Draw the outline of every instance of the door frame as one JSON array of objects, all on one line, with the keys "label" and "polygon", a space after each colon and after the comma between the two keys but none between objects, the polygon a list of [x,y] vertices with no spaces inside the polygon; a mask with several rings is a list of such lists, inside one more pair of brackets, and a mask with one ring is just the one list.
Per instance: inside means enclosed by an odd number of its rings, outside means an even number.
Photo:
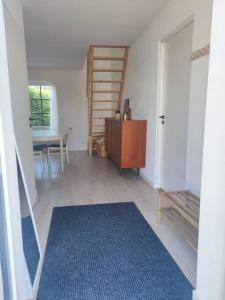
[{"label": "door frame", "polygon": [[161,170],[161,158],[162,148],[161,150],[162,142],[161,144],[162,136],[162,127],[160,123],[159,116],[163,114],[162,108],[163,110],[164,92],[164,82],[165,60],[165,53],[166,43],[175,35],[181,31],[186,27],[189,25],[194,23],[194,17],[192,13],[184,22],[183,22],[179,25],[167,35],[160,40],[158,44],[158,67],[157,90],[157,98],[156,119],[155,118],[156,126],[156,132],[155,155],[155,181],[154,188],[159,189],[161,188],[161,178],[160,174]]},{"label": "door frame", "polygon": [[12,299],[15,300],[31,298],[33,294],[31,282],[28,271],[23,250],[20,204],[18,184],[16,153],[14,132],[13,127],[13,123],[11,101],[11,96],[8,65],[7,47],[5,26],[4,9],[8,9],[3,0],[0,0],[0,39],[1,43],[0,52],[0,130],[0,150],[4,199],[5,230],[7,237],[7,242],[9,265],[9,274],[10,278]]}]

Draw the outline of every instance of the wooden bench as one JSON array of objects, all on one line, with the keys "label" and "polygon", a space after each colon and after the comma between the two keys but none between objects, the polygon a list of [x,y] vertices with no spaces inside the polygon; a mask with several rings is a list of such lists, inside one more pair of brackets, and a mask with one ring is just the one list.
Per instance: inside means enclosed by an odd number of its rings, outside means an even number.
[{"label": "wooden bench", "polygon": [[158,193],[158,199],[157,203],[158,209],[158,223],[160,224],[163,218],[164,219],[174,226],[182,235],[187,242],[193,249],[197,251],[198,245],[199,216],[200,206],[200,199],[188,191],[166,192],[159,190]]}]

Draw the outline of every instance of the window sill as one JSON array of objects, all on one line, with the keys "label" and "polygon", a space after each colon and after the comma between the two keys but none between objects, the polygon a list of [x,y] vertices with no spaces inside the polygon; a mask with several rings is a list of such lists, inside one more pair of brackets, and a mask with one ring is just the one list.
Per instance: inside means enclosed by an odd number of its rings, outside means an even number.
[{"label": "window sill", "polygon": [[33,131],[38,130],[48,130],[52,128],[49,126],[32,126],[32,130],[35,130]]}]

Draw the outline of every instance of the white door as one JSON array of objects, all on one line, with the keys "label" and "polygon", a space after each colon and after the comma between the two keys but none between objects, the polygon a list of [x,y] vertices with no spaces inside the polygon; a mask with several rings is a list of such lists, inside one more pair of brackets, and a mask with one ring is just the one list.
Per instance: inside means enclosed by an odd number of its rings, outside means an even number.
[{"label": "white door", "polygon": [[190,84],[191,60],[193,28],[193,23],[184,28],[164,43],[164,59],[163,57],[164,65],[162,71],[162,83],[163,96],[161,100],[161,117],[159,114],[160,130],[160,152],[159,175],[160,187],[166,191],[177,190],[181,190],[185,189],[185,182],[187,147],[188,125],[189,100]]}]

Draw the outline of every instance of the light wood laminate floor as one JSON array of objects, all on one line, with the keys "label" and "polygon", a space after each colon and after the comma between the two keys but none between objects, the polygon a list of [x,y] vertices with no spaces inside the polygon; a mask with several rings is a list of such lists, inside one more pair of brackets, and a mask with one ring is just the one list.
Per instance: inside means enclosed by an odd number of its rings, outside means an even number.
[{"label": "light wood laminate floor", "polygon": [[157,226],[156,201],[156,191],[143,178],[139,177],[132,170],[126,171],[121,177],[118,169],[111,161],[95,157],[89,158],[86,151],[70,152],[70,166],[65,168],[65,172],[61,173],[60,168],[59,157],[51,157],[49,168],[46,164],[43,176],[41,173],[41,167],[40,162],[35,161],[35,169],[37,189],[38,196],[34,211],[41,246],[43,253],[45,250],[53,207],[58,206],[85,205],[89,204],[123,202],[134,202],[172,256],[191,283],[195,286],[196,275],[197,255],[181,237],[174,227],[165,223]]}]

